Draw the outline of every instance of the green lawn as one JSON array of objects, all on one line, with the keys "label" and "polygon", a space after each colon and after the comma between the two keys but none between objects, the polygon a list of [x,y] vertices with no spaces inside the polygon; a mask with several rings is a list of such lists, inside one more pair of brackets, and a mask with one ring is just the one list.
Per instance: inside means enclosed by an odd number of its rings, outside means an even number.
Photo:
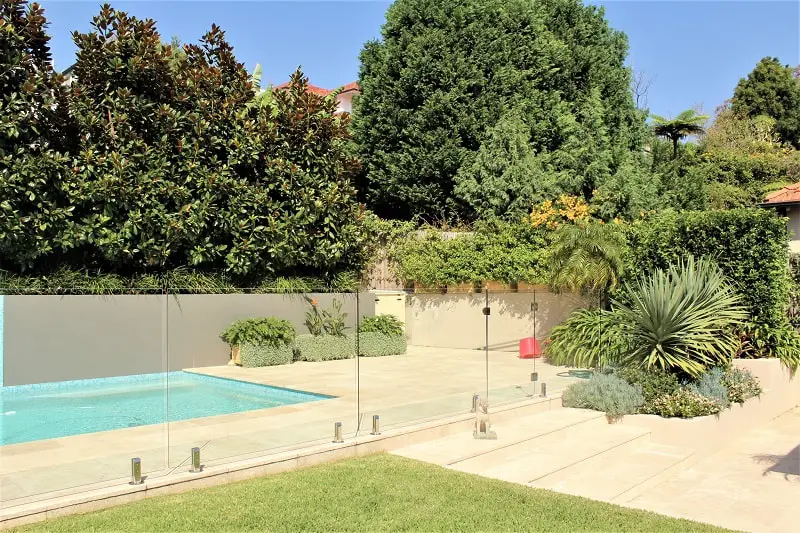
[{"label": "green lawn", "polygon": [[22,527],[15,531],[85,532],[90,531],[424,531],[615,531],[725,531],[713,527],[580,498],[469,475],[390,455],[381,454],[180,494],[153,498],[88,514],[67,517]]}]

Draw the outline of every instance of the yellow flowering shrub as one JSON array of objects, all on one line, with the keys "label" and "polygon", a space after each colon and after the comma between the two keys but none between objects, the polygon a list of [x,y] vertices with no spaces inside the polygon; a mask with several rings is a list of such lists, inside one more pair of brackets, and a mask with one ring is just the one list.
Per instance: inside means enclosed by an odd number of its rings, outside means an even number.
[{"label": "yellow flowering shrub", "polygon": [[580,221],[585,221],[591,218],[591,211],[590,207],[583,198],[575,196],[563,195],[555,200],[548,200],[534,207],[529,217],[530,223],[535,227],[546,227],[553,230],[563,223],[572,223]]}]

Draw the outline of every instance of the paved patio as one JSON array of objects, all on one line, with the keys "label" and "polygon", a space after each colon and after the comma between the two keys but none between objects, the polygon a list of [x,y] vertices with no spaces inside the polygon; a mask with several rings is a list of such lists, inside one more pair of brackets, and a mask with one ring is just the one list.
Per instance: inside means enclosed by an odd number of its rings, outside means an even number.
[{"label": "paved patio", "polygon": [[764,533],[799,531],[798,505],[800,498],[800,408],[794,408],[763,427],[748,432],[717,453],[703,460],[663,483],[647,491],[626,505],[673,516],[706,522],[733,529]]},{"label": "paved patio", "polygon": [[[331,440],[334,422],[342,421],[345,437],[370,431],[372,414],[379,414],[382,428],[397,427],[421,421],[470,411],[472,394],[488,395],[492,406],[519,400],[540,394],[530,382],[534,360],[519,360],[513,352],[490,351],[487,358],[484,351],[410,346],[407,355],[378,358],[366,358],[249,369],[225,366],[188,369],[193,372],[336,396],[331,399],[261,410],[10,445],[0,447],[0,507],[20,504],[51,496],[68,494],[119,482],[129,476],[130,457],[141,457],[144,474],[155,477],[186,467],[191,447],[200,446],[204,465],[210,465]],[[549,392],[556,392],[577,378],[566,370],[535,361],[539,380],[546,383]]]}]

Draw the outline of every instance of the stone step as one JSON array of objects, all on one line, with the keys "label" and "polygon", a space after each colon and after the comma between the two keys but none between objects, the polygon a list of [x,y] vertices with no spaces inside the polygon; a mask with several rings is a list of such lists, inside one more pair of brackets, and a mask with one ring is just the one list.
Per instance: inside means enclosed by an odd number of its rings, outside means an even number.
[{"label": "stone step", "polygon": [[694,454],[693,450],[676,446],[649,443],[649,444],[631,449],[627,447],[618,447],[551,474],[531,481],[528,486],[542,488],[608,502],[624,503],[634,498],[649,488],[674,475],[690,465]]},{"label": "stone step", "polygon": [[454,465],[487,454],[513,449],[521,444],[568,428],[587,424],[599,427],[607,424],[605,414],[594,411],[578,409],[553,409],[555,410],[531,414],[514,419],[508,419],[491,427],[497,434],[497,440],[482,440],[473,438],[472,432],[464,432],[395,450],[391,453],[414,459],[444,466]]},{"label": "stone step", "polygon": [[528,484],[534,481],[574,467],[585,461],[612,451],[616,454],[638,448],[649,442],[650,433],[647,429],[634,427],[608,424],[603,416],[602,425],[595,423],[577,424],[468,459],[451,464],[449,468],[517,483]]}]

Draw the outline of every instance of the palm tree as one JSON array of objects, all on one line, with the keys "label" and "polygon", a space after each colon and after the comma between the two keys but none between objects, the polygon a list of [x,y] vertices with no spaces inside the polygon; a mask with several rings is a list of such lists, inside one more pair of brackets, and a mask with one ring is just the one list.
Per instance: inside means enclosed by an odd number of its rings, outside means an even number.
[{"label": "palm tree", "polygon": [[653,130],[656,135],[670,139],[673,144],[673,159],[677,158],[678,142],[682,139],[691,135],[698,135],[704,132],[704,124],[709,119],[709,115],[699,115],[693,110],[686,110],[681,113],[675,118],[670,120],[658,115],[651,115],[653,122]]},{"label": "palm tree", "polygon": [[550,284],[554,289],[566,289],[603,295],[618,285],[624,265],[625,237],[616,225],[599,222],[587,222],[578,224],[564,224],[554,232],[549,260]]}]

